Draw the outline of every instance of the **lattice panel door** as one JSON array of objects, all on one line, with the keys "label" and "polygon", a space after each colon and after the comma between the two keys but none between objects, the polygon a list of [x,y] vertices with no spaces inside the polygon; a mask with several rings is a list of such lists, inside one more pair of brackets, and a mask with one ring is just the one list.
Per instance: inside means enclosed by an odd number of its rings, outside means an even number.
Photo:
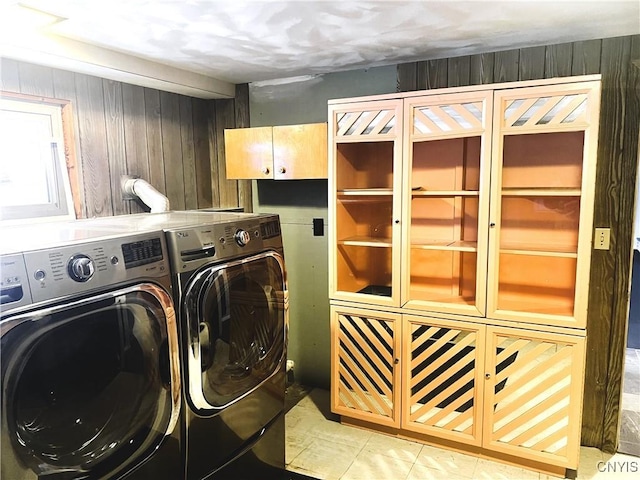
[{"label": "lattice panel door", "polygon": [[390,426],[399,427],[399,419],[398,400],[400,376],[397,368],[398,336],[395,330],[399,324],[399,315],[353,309],[332,307],[332,411],[338,414]]},{"label": "lattice panel door", "polygon": [[336,141],[355,141],[362,142],[370,140],[377,140],[397,137],[402,133],[401,126],[401,109],[402,103],[398,101],[384,102],[378,102],[365,103],[358,107],[335,112],[335,128],[334,133]]},{"label": "lattice panel door", "polygon": [[492,107],[491,102],[492,97],[491,92],[472,92],[474,93],[460,94],[440,95],[421,98],[413,98],[405,100],[409,106],[411,117],[407,120],[410,127],[410,136],[414,139],[423,139],[435,137],[464,136],[481,135],[486,129],[488,120],[490,120]]},{"label": "lattice panel door", "polygon": [[535,332],[504,328],[488,328],[485,391],[485,421],[484,444],[487,448],[509,454],[570,468],[577,468],[579,449],[585,343],[583,337]]},{"label": "lattice panel door", "polygon": [[403,371],[404,384],[408,387],[403,396],[403,428],[417,432],[464,442],[470,444],[481,445],[482,387],[484,326],[470,323],[454,322],[416,317],[406,315],[404,330],[406,336],[403,355],[405,362]]}]

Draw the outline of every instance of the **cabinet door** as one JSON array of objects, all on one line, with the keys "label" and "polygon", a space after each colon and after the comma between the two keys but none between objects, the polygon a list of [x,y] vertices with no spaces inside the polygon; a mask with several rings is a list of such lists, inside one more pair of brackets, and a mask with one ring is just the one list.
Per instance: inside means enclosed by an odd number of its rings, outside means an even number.
[{"label": "cabinet door", "polygon": [[401,164],[402,100],[392,100],[329,106],[330,173],[329,178],[329,228],[330,262],[329,294],[331,298],[391,306],[400,306],[400,254]]},{"label": "cabinet door", "polygon": [[273,179],[272,127],[257,127],[255,128],[224,129],[225,145],[226,179]]},{"label": "cabinet door", "polygon": [[277,126],[273,127],[273,175],[275,179],[312,179],[327,178],[327,123],[322,123],[312,124]]},{"label": "cabinet door", "polygon": [[484,337],[485,326],[479,324],[403,315],[403,358],[402,428],[419,433],[480,446],[481,442],[483,389]]},{"label": "cabinet door", "polygon": [[388,426],[400,427],[399,403],[400,368],[398,364],[400,315],[366,310],[332,306],[331,313],[332,383],[331,387],[332,411],[337,414]]},{"label": "cabinet door", "polygon": [[498,452],[571,469],[577,469],[579,453],[585,350],[585,338],[576,336],[546,333],[499,327],[487,327],[487,345],[485,367],[484,447]]},{"label": "cabinet door", "polygon": [[405,151],[403,207],[404,222],[402,300],[404,306],[416,309],[481,316],[485,315],[487,244],[489,205],[489,192],[492,91],[480,91],[468,93],[435,95],[405,99]]},{"label": "cabinet door", "polygon": [[577,82],[572,84],[502,90],[495,93],[491,212],[488,311],[488,317],[552,325],[586,328],[586,320],[591,243],[600,86],[600,82]]}]

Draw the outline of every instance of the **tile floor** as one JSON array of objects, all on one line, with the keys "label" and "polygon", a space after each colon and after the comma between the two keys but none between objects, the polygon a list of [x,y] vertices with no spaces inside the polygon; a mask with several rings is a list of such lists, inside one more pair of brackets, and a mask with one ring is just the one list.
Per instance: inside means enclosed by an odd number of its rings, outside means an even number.
[{"label": "tile floor", "polygon": [[[630,455],[640,456],[640,350],[637,349],[627,348],[625,361],[621,413],[621,426],[619,451]],[[640,472],[637,477],[640,478]]]},{"label": "tile floor", "polygon": [[[337,417],[329,412],[329,391],[314,389],[307,395],[302,397],[286,414],[286,470],[322,480],[436,480],[440,479],[509,480],[531,479],[548,480],[555,478],[539,473],[420,444],[342,425],[336,421]],[[578,479],[615,480],[640,479],[640,458],[620,454],[608,455],[597,449],[582,447]]]}]

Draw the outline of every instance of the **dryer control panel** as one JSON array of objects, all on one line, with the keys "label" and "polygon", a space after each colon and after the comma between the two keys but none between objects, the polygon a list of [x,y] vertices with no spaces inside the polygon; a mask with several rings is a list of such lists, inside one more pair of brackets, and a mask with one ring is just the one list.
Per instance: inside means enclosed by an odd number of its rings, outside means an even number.
[{"label": "dryer control panel", "polygon": [[176,273],[182,273],[195,270],[208,263],[227,260],[260,252],[268,249],[281,250],[282,246],[279,217],[275,215],[254,215],[215,223],[167,230],[167,239],[172,265]]}]

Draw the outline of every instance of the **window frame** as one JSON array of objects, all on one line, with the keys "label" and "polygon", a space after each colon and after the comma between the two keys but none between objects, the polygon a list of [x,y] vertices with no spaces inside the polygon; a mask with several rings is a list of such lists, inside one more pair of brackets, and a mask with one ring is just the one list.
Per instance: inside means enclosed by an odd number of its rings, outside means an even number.
[{"label": "window frame", "polygon": [[39,222],[69,220],[82,217],[81,211],[80,190],[75,151],[75,142],[73,131],[71,103],[67,100],[0,91],[0,110],[10,110],[20,112],[50,115],[52,124],[53,134],[51,141],[53,180],[57,199],[51,203],[30,205],[2,206],[0,214],[0,225],[20,224],[30,222]]}]

